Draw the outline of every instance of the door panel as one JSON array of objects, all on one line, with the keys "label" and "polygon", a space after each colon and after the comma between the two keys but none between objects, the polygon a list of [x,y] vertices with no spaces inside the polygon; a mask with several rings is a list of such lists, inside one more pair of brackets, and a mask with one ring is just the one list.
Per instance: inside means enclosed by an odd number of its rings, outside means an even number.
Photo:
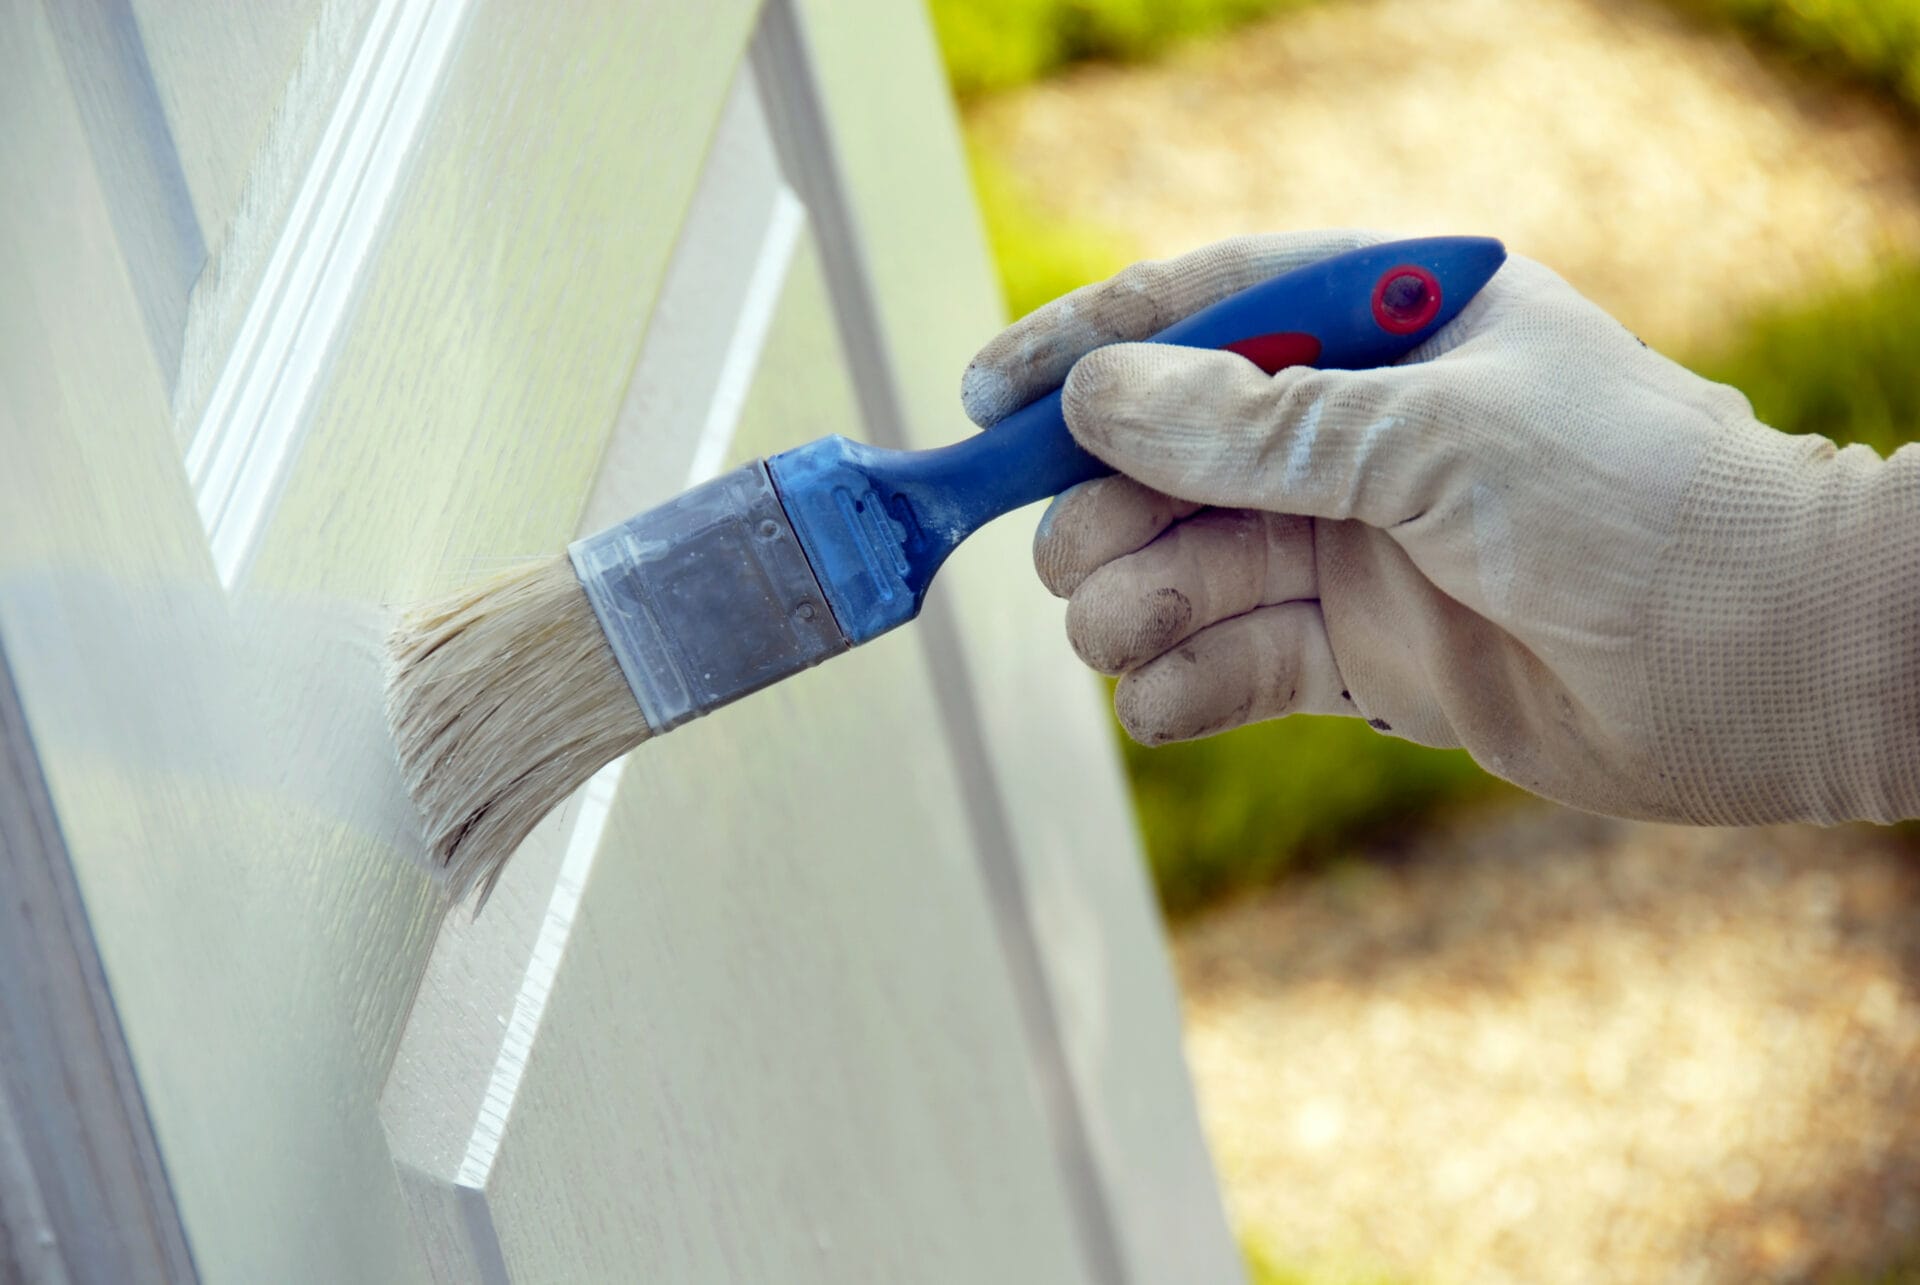
[{"label": "door panel", "polygon": [[[529,11],[506,0],[318,2],[262,12],[216,37],[214,8],[131,6],[172,146],[211,246],[190,300],[178,379],[153,339],[145,246],[96,150],[73,69],[90,51],[36,3],[0,8],[0,162],[32,180],[32,199],[1,204],[0,469],[0,644],[59,831],[126,1059],[197,1273],[208,1280],[1041,1279],[1232,1279],[1232,1261],[1178,1057],[1171,993],[1095,691],[1064,657],[1011,527],[955,558],[926,621],[663,739],[605,771],[529,839],[484,917],[444,913],[424,874],[380,710],[387,605],[445,589],[670,495],[730,463],[829,432],[922,443],[961,432],[951,387],[967,348],[997,323],[924,18],[915,7],[610,1]],[[191,69],[238,41],[281,70],[194,87]],[[6,1079],[16,1124],[35,1127],[30,1089]]]},{"label": "door panel", "polygon": [[753,15],[743,0],[689,4],[616,0],[555,6],[532,24],[523,5],[474,3],[377,249],[368,264],[285,489],[269,518],[250,586],[370,598],[442,592],[489,570],[487,561],[422,557],[449,545],[497,559],[544,553],[568,540],[629,377],[641,335]]},{"label": "door panel", "polygon": [[[954,724],[986,780],[987,809],[1004,817],[1004,841],[982,845],[983,874],[1003,893],[1021,930],[1008,944],[1009,960],[1019,960],[1018,935],[1033,943],[1031,984],[1045,1013],[1037,1041],[1058,1061],[1101,1207],[1120,1216],[1096,1219],[1117,1247],[1111,1270],[1141,1281],[1238,1279],[1243,1269],[1226,1230],[1179,1043],[1177,1002],[1123,781],[1114,768],[1110,722],[1087,709],[1105,695],[1063,644],[1063,606],[1048,596],[1028,568],[1038,506],[975,534],[942,572],[919,628],[944,672],[964,674],[971,718]],[[995,279],[963,166],[928,165],[903,182],[903,156],[960,150],[957,124],[945,95],[923,91],[938,54],[919,6],[840,0],[799,0],[769,9],[756,54],[776,71],[798,55],[811,64],[822,126],[792,143],[808,160],[792,167],[815,180],[808,197],[845,205],[847,269],[867,279],[871,312],[855,322],[860,346],[882,355],[869,411],[890,443],[932,447],[971,430],[957,406],[958,373],[993,329]]]},{"label": "door panel", "polygon": [[[1023,1062],[979,1053],[1019,1046],[1021,1035],[971,854],[923,653],[902,633],[674,733],[673,754],[638,754],[594,783],[579,808],[535,841],[545,862],[536,880],[517,856],[497,897],[511,899],[503,918],[443,932],[382,1103],[423,1229],[448,1280],[498,1264],[516,1280],[607,1279],[641,1268],[647,1280],[1082,1279],[1073,1230],[1054,1180],[1037,1089]],[[704,462],[700,435],[660,442],[665,422],[628,418],[610,446],[595,498],[625,513],[646,502],[650,481],[613,472],[647,442],[674,486],[815,435],[857,430],[859,418],[811,233],[788,234],[776,214],[782,189],[749,78],[741,82],[689,217],[661,307],[726,290],[727,264],[704,253],[724,209],[760,208],[761,252],[735,243],[735,259],[784,263],[741,395],[725,388],[741,336],[718,337],[705,354],[712,378],[680,365],[681,382],[711,389],[719,415],[687,415],[681,424],[730,438],[725,456]],[[526,963],[490,992],[511,1015],[493,1063],[449,1062],[470,1047],[474,973],[507,956]],[[655,345],[680,346],[657,314],[635,379],[656,374]],[[908,1220],[873,1217],[889,1205],[918,1211]],[[444,1112],[450,1095],[476,1108]]]},{"label": "door panel", "polygon": [[[161,0],[86,0],[76,8],[93,8],[105,22],[133,27],[119,38],[141,49],[199,225],[217,242],[241,200],[249,172],[260,153],[289,84],[297,74],[303,50],[315,37],[326,38],[330,24],[321,25],[329,0],[277,0],[241,6],[182,5]],[[350,29],[360,25],[373,7],[370,0],[348,6],[334,4]]]}]

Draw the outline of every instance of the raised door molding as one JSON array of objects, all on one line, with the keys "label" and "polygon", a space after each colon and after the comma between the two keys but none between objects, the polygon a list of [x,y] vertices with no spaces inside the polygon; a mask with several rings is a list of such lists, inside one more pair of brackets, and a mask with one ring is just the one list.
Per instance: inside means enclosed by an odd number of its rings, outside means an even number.
[{"label": "raised door molding", "polygon": [[47,791],[5,655],[0,645],[0,1233],[0,1278],[42,1285],[105,1283],[181,1285],[198,1280],[73,873],[52,800]]}]

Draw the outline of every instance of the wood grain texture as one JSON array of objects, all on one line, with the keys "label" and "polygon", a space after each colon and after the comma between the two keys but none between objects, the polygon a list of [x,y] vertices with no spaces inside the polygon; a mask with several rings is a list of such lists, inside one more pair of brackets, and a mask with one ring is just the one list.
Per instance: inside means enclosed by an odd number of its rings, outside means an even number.
[{"label": "wood grain texture", "polygon": [[[594,843],[604,816],[585,816],[586,804],[578,798],[542,822],[508,865],[482,919],[455,914],[442,926],[382,1096],[381,1108],[419,1225],[443,1280],[484,1273],[499,1252],[483,1186],[499,1141],[489,1101],[523,1056],[508,1046],[538,1033],[512,1030],[528,1004],[541,1011],[551,990],[551,961],[538,959],[550,918],[564,911],[557,901],[577,844]],[[699,461],[709,434],[731,444],[740,407],[718,424],[713,422],[729,367],[744,359],[751,378],[766,336],[742,334],[760,259],[776,247],[775,214],[787,192],[751,75],[736,75],[650,316],[643,345],[575,536],[588,534],[669,498],[714,471]],[[773,304],[784,295],[789,246],[770,285]],[[620,764],[605,773],[605,789],[616,790]]]},{"label": "wood grain texture", "polygon": [[205,241],[133,10],[126,0],[77,0],[46,6],[46,14],[59,43],[68,80],[122,249],[123,261],[133,281],[156,364],[170,381],[179,364],[189,292],[206,259]]},{"label": "wood grain texture", "polygon": [[519,5],[494,0],[476,5],[432,122],[325,388],[316,397],[307,439],[258,556],[251,582],[360,597],[421,596],[458,587],[501,559],[552,552],[570,537],[629,377],[648,314],[753,14],[745,0],[703,4],[606,2],[563,6],[530,23]]},{"label": "wood grain texture", "polygon": [[353,305],[426,124],[438,103],[437,91],[465,26],[466,0],[385,0],[369,27],[298,190],[239,333],[186,450],[186,463],[219,579],[230,588],[247,572],[289,465],[302,447],[308,406],[330,356],[354,322]]},{"label": "wood grain texture", "polygon": [[197,1278],[57,821],[5,654],[0,647],[0,887],[5,889],[0,936],[0,1233],[0,1278],[50,1285],[74,1281],[189,1282]]},{"label": "wood grain texture", "polygon": [[231,601],[218,590],[192,512],[163,382],[156,371],[53,40],[36,5],[0,14],[5,160],[34,181],[37,198],[1,210],[0,260],[17,286],[0,306],[4,456],[0,477],[0,621],[72,858],[199,1264],[211,1281],[424,1279],[375,1105],[437,917],[424,880],[409,864],[409,809],[398,791],[379,709],[381,602],[411,598],[426,578],[470,575],[473,551],[557,546],[568,534],[637,348],[638,328],[750,18],[747,6],[568,8],[530,37],[515,5],[478,7],[435,123],[320,397],[313,428],[248,592]]},{"label": "wood grain texture", "polygon": [[[289,72],[231,85],[232,129],[171,98],[192,40],[153,62],[174,130],[220,152],[183,160],[215,257],[192,302],[180,388],[154,362],[140,297],[55,36],[38,5],[0,9],[0,156],[37,197],[0,208],[0,511],[0,636],[197,1267],[208,1281],[501,1279],[1224,1280],[1227,1246],[1177,1055],[1170,990],[1094,695],[1051,636],[1006,523],[944,573],[932,619],[678,732],[627,760],[600,813],[578,802],[535,837],[487,920],[449,922],[409,856],[419,842],[379,709],[384,609],[566,542],[582,517],[653,502],[681,488],[719,440],[739,459],[837,431],[930,443],[962,431],[951,392],[966,351],[995,324],[988,274],[922,14],[876,1],[792,9],[817,45],[845,193],[831,230],[867,266],[853,279],[802,225],[791,197],[819,174],[768,175],[768,138],[732,188],[742,264],[684,227],[715,133],[752,97],[732,96],[755,4],[609,0],[528,11],[508,0],[475,0],[345,316],[303,404],[283,484],[234,593],[217,578],[182,462],[185,421],[222,362],[338,71],[369,21],[367,0],[312,0],[243,30],[284,69],[295,26],[310,24]],[[641,351],[710,328],[724,352],[648,363]],[[713,298],[673,282],[701,258],[734,269]],[[870,291],[864,326],[841,343],[847,289]]]},{"label": "wood grain texture", "polygon": [[133,21],[158,87],[160,103],[201,225],[218,233],[235,213],[250,171],[267,139],[273,118],[326,0],[276,0],[272,3],[238,6],[158,0],[118,0]]},{"label": "wood grain texture", "polygon": [[787,221],[803,226],[807,218],[781,171],[762,100],[752,74],[737,73],[646,328],[643,345],[576,533],[579,537],[599,531],[715,475],[736,430],[744,393],[765,346],[767,313],[781,299],[797,236]]},{"label": "wood grain texture", "polygon": [[[1020,1054],[1023,1036],[1001,973],[922,658],[904,637],[803,677],[631,757],[557,969],[539,976],[541,896],[585,820],[557,817],[508,870],[503,917],[443,930],[383,1102],[415,1213],[441,1278],[894,1280],[1077,1279],[1076,1251],[1046,1147],[1041,1101]],[[751,230],[779,193],[773,155],[750,86],[737,85],[684,231],[635,381],[595,488],[595,505],[624,513],[682,485],[733,339],[722,324],[705,352],[681,352],[682,334],[661,324],[701,297],[740,299],[744,285],[716,250],[754,257]],[[728,463],[832,431],[857,431],[858,418],[812,242],[802,237],[755,361]],[[518,1011],[528,989],[502,959],[545,988],[538,1034],[505,1112],[478,1103],[492,1069],[467,1055],[503,1043],[490,1014]],[[504,1118],[482,1173],[470,1172],[475,1110]],[[636,400],[674,414],[632,415]]]},{"label": "wood grain texture", "polygon": [[[962,800],[1023,1032],[1025,1052],[1048,1108],[1044,1115],[1050,1149],[1086,1270],[1094,1280],[1117,1281],[1125,1278],[1111,1206],[1098,1173],[1088,1126],[1060,1037],[1060,1021],[1027,908],[1026,888],[1004,799],[994,782],[973,702],[961,637],[950,617],[927,615],[913,631],[933,671],[943,677],[934,694],[954,748],[954,794]],[[902,389],[879,304],[858,215],[816,70],[807,24],[791,4],[774,3],[765,11],[752,59],[777,107],[771,114],[784,165],[814,212],[838,323],[848,339],[849,372],[863,418],[876,441],[892,447],[912,445]]]},{"label": "wood grain texture", "polygon": [[[938,681],[909,636],[883,640],[678,731],[629,759],[486,1195],[515,1279],[874,1281],[1076,1280],[1084,1278],[1008,988],[932,692]],[[803,239],[745,406],[729,463],[853,425],[857,418],[816,257]]]},{"label": "wood grain texture", "polygon": [[[1023,930],[1037,946],[1045,984],[1117,1246],[1119,1269],[1132,1280],[1234,1281],[1244,1272],[1227,1229],[1179,1047],[1177,1001],[1099,689],[1062,644],[1061,607],[1039,587],[1027,553],[1036,512],[1009,516],[972,538],[942,572],[921,625],[935,647],[943,627],[958,640],[946,668],[966,674],[976,731],[956,723],[956,741],[975,736],[976,754],[1009,821]],[[966,175],[958,164],[920,166],[903,182],[901,157],[940,139],[940,156],[958,157],[958,132],[923,9],[875,0],[784,0],[799,11],[844,186],[906,442],[926,447],[972,431],[958,405],[958,378],[971,354],[999,327],[999,307]]]},{"label": "wood grain texture", "polygon": [[[347,95],[350,73],[369,36],[383,0],[305,0],[248,7],[237,16],[216,0],[130,0],[140,21],[183,169],[190,173],[209,256],[186,301],[186,329],[173,394],[176,432],[184,450],[199,428],[211,394],[235,347],[272,255],[287,232],[295,202],[335,112]],[[244,60],[237,70],[218,60],[221,54]],[[290,46],[297,52],[289,71],[281,61]],[[278,63],[283,73],[278,80],[260,78]],[[196,50],[208,63],[195,64]]]}]

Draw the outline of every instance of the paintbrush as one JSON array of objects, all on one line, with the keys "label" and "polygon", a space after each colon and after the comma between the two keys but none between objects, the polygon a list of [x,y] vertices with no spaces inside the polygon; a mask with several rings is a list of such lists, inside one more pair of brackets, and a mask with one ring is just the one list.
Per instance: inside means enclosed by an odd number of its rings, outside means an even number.
[{"label": "paintbrush", "polygon": [[[992,518],[1112,471],[1074,444],[1055,390],[986,431],[939,450],[886,450],[835,436],[744,465],[542,561],[404,615],[392,638],[388,706],[404,778],[425,822],[429,859],[456,900],[478,886],[482,905],[510,855],[540,818],[606,763],[639,743],[886,633],[917,616],[934,573],[962,540]],[[1271,373],[1290,364],[1358,369],[1397,361],[1454,317],[1504,261],[1504,247],[1491,239],[1448,237],[1386,243],[1342,254],[1256,284],[1164,330],[1151,341],[1235,351]]]}]

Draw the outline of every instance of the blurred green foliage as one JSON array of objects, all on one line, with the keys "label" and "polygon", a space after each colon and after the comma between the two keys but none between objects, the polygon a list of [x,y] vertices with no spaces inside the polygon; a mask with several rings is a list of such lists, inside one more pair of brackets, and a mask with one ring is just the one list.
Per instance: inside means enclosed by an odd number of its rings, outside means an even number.
[{"label": "blurred green foliage", "polygon": [[1730,22],[1816,66],[1854,78],[1891,92],[1911,109],[1920,108],[1920,0],[1669,0],[1682,10]]},{"label": "blurred green foliage", "polygon": [[1920,1248],[1898,1256],[1896,1260],[1876,1270],[1842,1273],[1826,1277],[1822,1285],[1920,1285]]},{"label": "blurred green foliage", "polygon": [[1048,215],[1010,172],[979,146],[968,147],[972,177],[1009,315],[1016,318],[1082,285],[1102,279],[1139,257],[1123,236]]},{"label": "blurred green foliage", "polygon": [[1438,751],[1378,733],[1359,719],[1299,716],[1243,727],[1208,739],[1148,749],[1125,740],[1124,752],[1152,875],[1164,910],[1170,915],[1186,914],[1222,896],[1338,857],[1358,843],[1408,832],[1440,807],[1510,789],[1481,770],[1464,751]]},{"label": "blurred green foliage", "polygon": [[[1068,63],[1085,59],[1136,60],[1155,56],[1177,40],[1218,32],[1270,14],[1306,6],[1319,0],[927,0],[954,88],[963,97],[1033,81]],[[1667,0],[1678,9],[1709,19],[1728,22],[1810,63],[1888,90],[1911,108],[1920,109],[1920,0]]]},{"label": "blurred green foliage", "polygon": [[1335,1262],[1316,1261],[1307,1265],[1283,1260],[1254,1238],[1242,1240],[1241,1250],[1248,1269],[1249,1285],[1396,1285],[1396,1278],[1379,1272],[1366,1270]]},{"label": "blurred green foliage", "polygon": [[1034,80],[1067,63],[1084,59],[1133,60],[1152,56],[1176,40],[1222,30],[1268,14],[1305,5],[1314,0],[928,0],[955,92],[965,96],[1009,87]]},{"label": "blurred green foliage", "polygon": [[1920,328],[1912,320],[1920,314],[1920,265],[1902,264],[1869,281],[1751,319],[1733,343],[1693,364],[1702,374],[1745,391],[1762,421],[1789,433],[1816,433],[1843,443],[1862,442],[1885,454],[1920,435]]}]

